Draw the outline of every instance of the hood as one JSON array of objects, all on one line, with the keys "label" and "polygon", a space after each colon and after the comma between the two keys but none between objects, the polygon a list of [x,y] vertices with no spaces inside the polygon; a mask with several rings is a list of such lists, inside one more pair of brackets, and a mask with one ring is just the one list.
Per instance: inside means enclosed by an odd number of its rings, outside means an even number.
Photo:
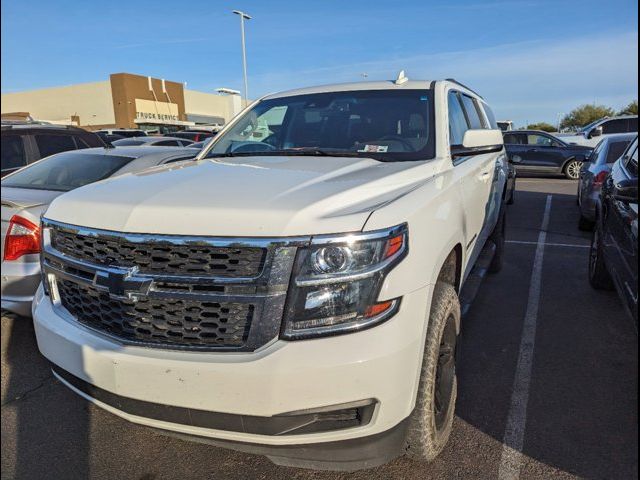
[{"label": "hood", "polygon": [[118,177],[79,188],[56,199],[47,210],[47,218],[76,225],[126,232],[226,236],[288,236],[346,232],[361,230],[371,212],[418,187],[435,174],[437,162],[384,162],[363,158],[257,156],[176,163]]}]

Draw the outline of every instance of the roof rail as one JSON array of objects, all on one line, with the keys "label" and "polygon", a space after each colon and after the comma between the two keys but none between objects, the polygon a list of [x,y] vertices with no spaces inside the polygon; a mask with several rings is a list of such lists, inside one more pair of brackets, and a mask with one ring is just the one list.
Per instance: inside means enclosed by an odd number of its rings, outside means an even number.
[{"label": "roof rail", "polygon": [[484,98],[479,94],[475,91],[469,87],[453,78],[446,78],[445,80],[450,82],[455,83],[460,86],[470,91],[476,95],[480,98],[484,100]]}]

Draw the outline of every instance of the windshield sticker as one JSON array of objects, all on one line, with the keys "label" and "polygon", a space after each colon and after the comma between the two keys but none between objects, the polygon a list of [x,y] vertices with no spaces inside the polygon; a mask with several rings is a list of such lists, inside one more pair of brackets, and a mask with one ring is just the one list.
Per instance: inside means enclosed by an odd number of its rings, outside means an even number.
[{"label": "windshield sticker", "polygon": [[363,149],[358,150],[358,152],[375,153],[386,153],[388,150],[388,146],[378,145],[365,145]]}]

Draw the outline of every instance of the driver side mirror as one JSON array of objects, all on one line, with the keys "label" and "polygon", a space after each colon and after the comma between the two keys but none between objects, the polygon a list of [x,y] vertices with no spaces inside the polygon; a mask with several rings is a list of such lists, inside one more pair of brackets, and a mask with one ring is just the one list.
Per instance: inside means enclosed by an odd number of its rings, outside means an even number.
[{"label": "driver side mirror", "polygon": [[619,201],[626,203],[638,203],[638,182],[637,177],[633,179],[625,179],[614,185],[612,195],[613,198]]},{"label": "driver side mirror", "polygon": [[589,133],[589,138],[592,138],[601,136],[603,133],[603,127],[601,126],[600,126],[593,128]]}]

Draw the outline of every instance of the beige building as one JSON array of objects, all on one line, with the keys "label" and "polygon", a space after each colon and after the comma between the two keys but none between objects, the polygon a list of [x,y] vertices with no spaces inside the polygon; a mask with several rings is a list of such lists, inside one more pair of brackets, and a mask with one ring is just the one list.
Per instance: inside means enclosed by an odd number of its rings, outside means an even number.
[{"label": "beige building", "polygon": [[1,95],[1,112],[4,116],[14,113],[28,113],[33,119],[57,123],[77,125],[92,130],[107,128],[141,128],[147,130],[173,131],[200,125],[223,125],[241,110],[242,98],[238,95],[222,95],[185,89],[182,83],[126,73],[111,74],[109,80],[104,81],[5,94]]}]

